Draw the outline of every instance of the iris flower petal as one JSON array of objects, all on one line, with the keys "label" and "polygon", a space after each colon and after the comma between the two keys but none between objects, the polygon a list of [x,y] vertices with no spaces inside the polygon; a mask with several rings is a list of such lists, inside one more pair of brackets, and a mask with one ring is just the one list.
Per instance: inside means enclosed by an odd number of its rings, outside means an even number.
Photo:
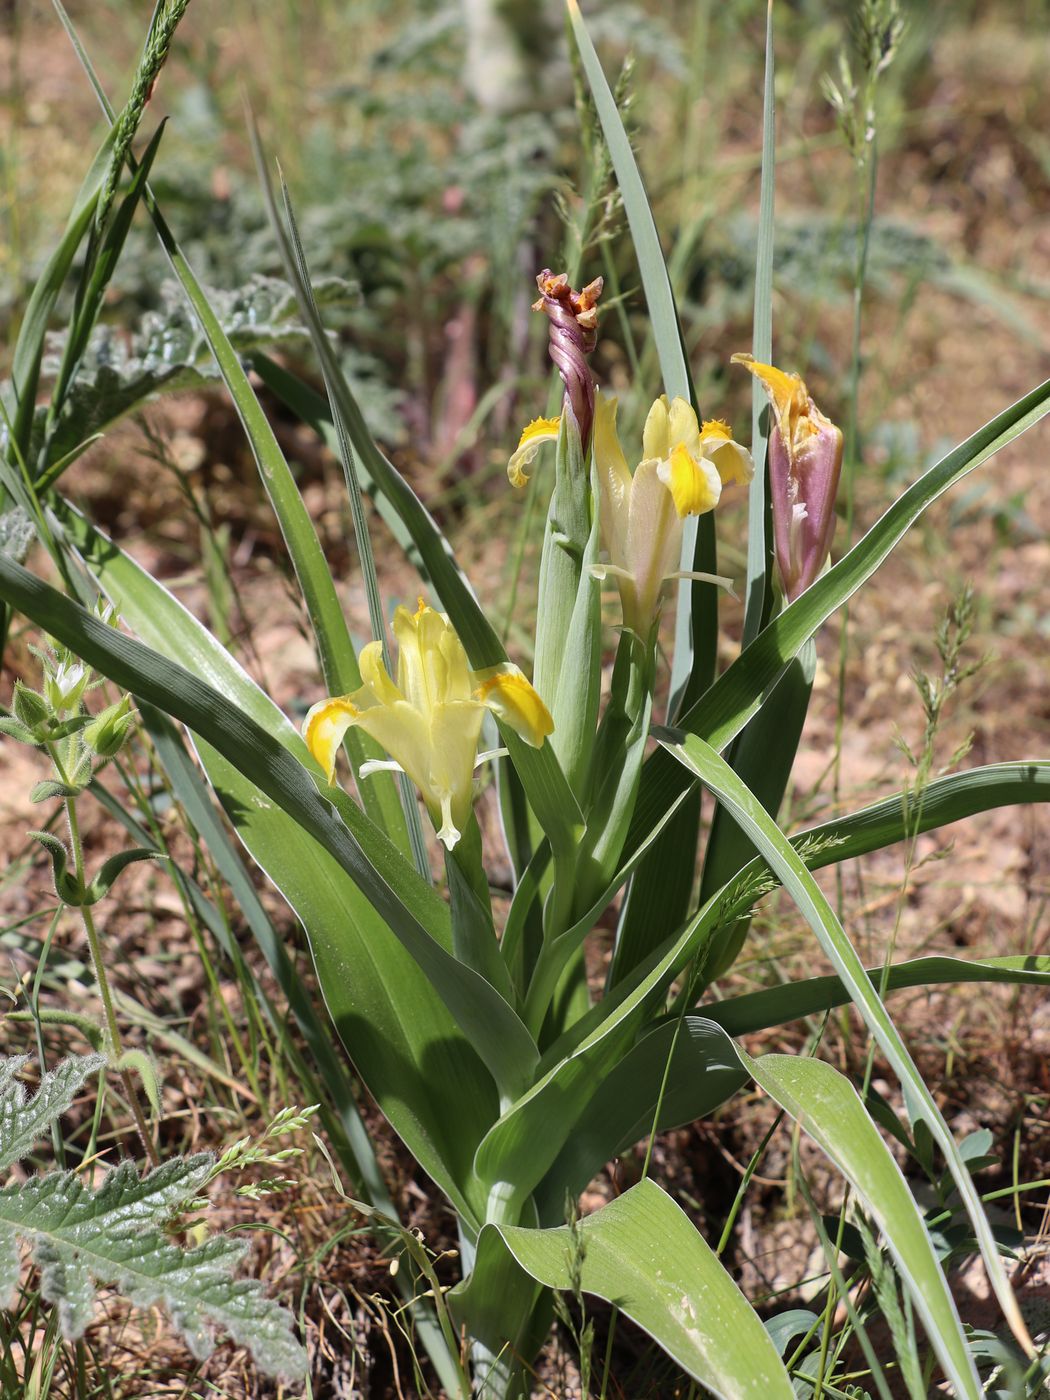
[{"label": "iris flower petal", "polygon": [[523,430],[516,449],[508,461],[507,472],[510,483],[516,488],[523,488],[529,480],[529,473],[525,470],[533,461],[543,443],[557,440],[560,427],[560,417],[555,416],[551,418],[538,418],[529,423]]}]

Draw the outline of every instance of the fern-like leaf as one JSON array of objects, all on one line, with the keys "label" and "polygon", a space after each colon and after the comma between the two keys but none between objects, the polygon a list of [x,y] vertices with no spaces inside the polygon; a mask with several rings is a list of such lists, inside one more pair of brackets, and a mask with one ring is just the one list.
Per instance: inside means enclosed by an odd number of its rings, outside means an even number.
[{"label": "fern-like leaf", "polygon": [[[11,1298],[19,1277],[18,1239],[25,1240],[40,1271],[42,1295],[57,1307],[63,1333],[70,1341],[82,1335],[94,1313],[96,1285],[114,1285],[138,1307],[164,1305],[195,1356],[202,1359],[212,1351],[214,1333],[219,1330],[250,1349],[260,1367],[270,1373],[293,1379],[305,1373],[305,1354],[293,1335],[291,1313],[267,1298],[259,1281],[234,1277],[233,1270],[245,1254],[245,1245],[219,1234],[190,1249],[182,1248],[163,1232],[167,1223],[208,1181],[215,1160],[210,1153],[167,1161],[140,1178],[130,1161],[108,1171],[96,1188],[72,1173],[57,1171],[0,1189],[0,1296]],[[0,1060],[0,1162],[10,1167],[69,1105],[82,1082],[103,1063],[100,1056],[69,1060],[43,1079],[37,1095],[27,1104],[23,1087],[13,1078],[25,1060]]]}]

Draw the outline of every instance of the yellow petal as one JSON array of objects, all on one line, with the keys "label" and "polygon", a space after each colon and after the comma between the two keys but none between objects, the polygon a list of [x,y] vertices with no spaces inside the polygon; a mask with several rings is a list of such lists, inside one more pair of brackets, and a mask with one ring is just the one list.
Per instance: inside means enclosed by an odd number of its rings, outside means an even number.
[{"label": "yellow petal", "polygon": [[529,423],[522,432],[517,448],[510,458],[507,467],[507,472],[511,485],[517,488],[523,488],[530,477],[524,469],[531,464],[543,443],[557,440],[560,426],[560,417],[552,418],[538,418]]},{"label": "yellow petal", "polygon": [[[398,686],[404,699],[426,716],[433,706],[450,698],[450,668],[445,649],[447,635],[451,634],[458,646],[458,639],[446,618],[428,605],[420,598],[416,613],[410,613],[403,606],[396,609],[392,626],[398,643]],[[466,688],[464,683],[463,694],[458,698],[465,698]]]},{"label": "yellow petal", "polygon": [[679,518],[706,513],[717,505],[721,492],[721,478],[714,465],[702,458],[697,462],[684,445],[680,444],[671,452],[669,460],[660,464],[658,475],[670,492]]},{"label": "yellow petal", "polygon": [[593,442],[595,463],[597,468],[602,542],[614,563],[623,562],[631,486],[631,476],[616,431],[617,399],[600,394],[596,397]]},{"label": "yellow petal", "polygon": [[324,770],[329,784],[333,783],[337,753],[346,730],[359,721],[362,712],[351,702],[350,697],[334,697],[322,701],[312,707],[307,714],[303,728],[304,738],[312,754]]},{"label": "yellow petal", "polygon": [[700,432],[696,414],[691,404],[685,398],[677,397],[671,402],[668,414],[669,441],[672,447],[683,444],[693,458],[700,458]]},{"label": "yellow petal", "polygon": [[440,639],[440,649],[446,665],[446,689],[445,698],[450,701],[468,700],[471,694],[472,684],[468,661],[465,650],[456,632],[446,619],[445,629]]},{"label": "yellow petal", "polygon": [[670,454],[673,444],[670,437],[668,403],[667,395],[663,395],[652,404],[643,429],[643,459],[666,459]]},{"label": "yellow petal", "polygon": [[625,625],[646,641],[658,612],[665,578],[678,565],[682,535],[682,524],[676,511],[672,495],[663,477],[668,469],[668,462],[649,459],[639,465],[633,477],[625,562],[629,578],[618,580]]},{"label": "yellow petal", "polygon": [[362,648],[359,658],[359,665],[364,685],[378,704],[391,704],[404,698],[398,688],[390,677],[383,659],[383,650],[381,641],[373,641]]},{"label": "yellow petal", "polygon": [[751,455],[744,447],[734,441],[727,425],[719,420],[708,420],[703,423],[700,434],[700,444],[702,455],[714,462],[724,487],[734,483],[745,484],[750,481],[754,473]]},{"label": "yellow petal", "polygon": [[438,836],[450,850],[469,821],[473,798],[473,771],[484,712],[482,706],[473,700],[438,705],[433,712],[429,737],[428,768],[424,796],[436,826],[440,823]]},{"label": "yellow petal", "polygon": [[554,731],[553,720],[541,697],[519,669],[509,663],[473,673],[476,686],[474,694],[476,700],[491,710],[500,721],[506,724],[533,747],[541,747],[546,736]]},{"label": "yellow petal", "polygon": [[790,448],[794,441],[797,424],[808,417],[809,397],[805,383],[797,373],[787,373],[774,366],[757,362],[750,354],[738,353],[731,356],[731,362],[741,364],[763,383],[774,411],[783,441]]}]

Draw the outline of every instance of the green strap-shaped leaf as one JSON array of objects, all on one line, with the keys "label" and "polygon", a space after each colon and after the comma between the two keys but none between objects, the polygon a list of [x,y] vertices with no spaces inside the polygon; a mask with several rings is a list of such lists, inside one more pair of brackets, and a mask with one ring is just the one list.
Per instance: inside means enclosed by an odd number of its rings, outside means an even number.
[{"label": "green strap-shaped leaf", "polygon": [[972,1224],[992,1286],[1014,1334],[1030,1347],[1031,1343],[978,1194],[953,1136],[894,1024],[865,973],[863,966],[827,899],[790,842],[752,794],[715,750],[694,734],[677,741],[665,736],[660,739],[667,753],[701,781],[735,817],[793,899],[847,989],[851,999],[914,1104],[919,1106],[932,1136],[942,1152]]},{"label": "green strap-shaped leaf", "polygon": [[747,1080],[738,1062],[735,1048],[723,1030],[702,1016],[689,1015],[665,1021],[640,1038],[604,1078],[575,1124],[565,1146],[536,1193],[540,1221],[561,1219],[567,1192],[574,1199],[606,1163],[655,1130],[662,1132],[706,1116],[732,1096]]},{"label": "green strap-shaped leaf", "polygon": [[571,1289],[577,1276],[582,1291],[607,1300],[639,1325],[673,1360],[711,1392],[724,1400],[792,1400],[794,1392],[772,1340],[749,1303],[684,1212],[659,1186],[647,1179],[578,1223],[578,1247],[568,1226],[550,1229],[486,1225],[479,1240],[478,1267],[485,1263],[483,1251],[496,1249],[498,1240],[526,1273],[549,1288]]},{"label": "green strap-shaped leaf", "polygon": [[846,1177],[880,1227],[936,1354],[959,1400],[979,1400],[983,1393],[951,1293],[939,1264],[921,1214],[902,1173],[849,1081],[830,1065],[811,1058],[773,1054],[754,1058],[739,1050],[740,1061],[775,1102],[789,1113]]},{"label": "green strap-shaped leaf", "polygon": [[[808,710],[816,664],[815,644],[810,640],[780,678],[770,699],[752,718],[730,749],[730,764],[773,817],[777,815],[784,798]],[[754,848],[734,820],[719,806],[715,810],[704,858],[700,895],[701,903],[730,880],[754,855]],[[704,980],[708,983],[723,975],[735,960],[749,927],[747,918],[719,934],[719,945],[705,963]]]},{"label": "green strap-shaped leaf", "polygon": [[[794,982],[704,1005],[702,1014],[721,1026],[733,1037],[820,1013],[849,1002],[850,996],[840,977],[828,975]],[[876,988],[885,974],[887,992],[909,988],[967,983],[995,983],[1015,985],[1050,985],[1050,956],[1008,955],[984,959],[968,960],[935,956],[907,961],[890,967],[869,969],[866,974]]]}]

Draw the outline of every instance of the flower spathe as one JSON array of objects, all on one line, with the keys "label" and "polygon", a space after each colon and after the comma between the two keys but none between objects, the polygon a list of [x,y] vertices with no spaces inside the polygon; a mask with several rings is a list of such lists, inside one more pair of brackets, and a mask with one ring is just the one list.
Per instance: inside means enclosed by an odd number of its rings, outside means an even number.
[{"label": "flower spathe", "polygon": [[387,671],[378,640],[363,647],[359,660],[363,685],[350,695],[322,700],[308,711],[303,732],[308,746],[332,783],[339,747],[348,728],[357,725],[379,743],[419,789],[443,844],[452,850],[469,820],[478,742],[485,713],[489,711],[531,745],[539,748],[554,725],[542,700],[518,668],[508,663],[472,672],[461,642],[448,620],[421,600],[415,614],[400,606],[394,614],[393,629],[398,646],[396,684]]},{"label": "flower spathe", "polygon": [[769,458],[770,493],[774,531],[774,551],[784,593],[790,603],[815,581],[829,553],[835,522],[835,502],[842,460],[843,434],[816,406],[800,376],[754,360],[749,354],[734,354],[732,361],[743,365],[763,384],[776,420],[770,439]]},{"label": "flower spathe", "polygon": [[691,405],[683,399],[661,397],[652,405],[643,430],[643,458],[633,475],[628,468],[616,430],[617,399],[601,395],[596,403],[594,451],[600,498],[601,536],[610,561],[594,571],[617,579],[625,625],[646,640],[658,616],[665,582],[679,577],[696,577],[728,587],[730,581],[710,575],[682,574],[678,569],[684,519],[708,512],[718,504],[724,485],[750,480],[753,469],[749,452],[733,440],[725,424],[715,421],[699,422]]}]

